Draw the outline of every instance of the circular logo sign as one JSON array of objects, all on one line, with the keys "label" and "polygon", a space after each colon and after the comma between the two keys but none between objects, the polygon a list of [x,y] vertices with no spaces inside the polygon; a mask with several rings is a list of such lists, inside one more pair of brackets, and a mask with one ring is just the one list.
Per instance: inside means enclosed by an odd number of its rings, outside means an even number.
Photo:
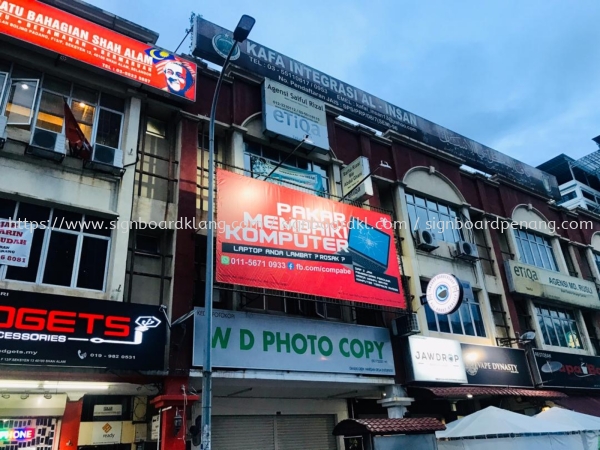
[{"label": "circular logo sign", "polygon": [[454,275],[448,274],[438,274],[431,279],[427,285],[426,296],[427,302],[432,310],[437,313],[446,315],[455,312],[460,306],[462,302],[463,294],[461,283]]},{"label": "circular logo sign", "polygon": [[[225,34],[218,34],[213,37],[212,42],[214,50],[223,58],[226,58],[234,42],[232,38]],[[230,60],[233,61],[239,58],[241,53],[239,46],[237,46]]]}]

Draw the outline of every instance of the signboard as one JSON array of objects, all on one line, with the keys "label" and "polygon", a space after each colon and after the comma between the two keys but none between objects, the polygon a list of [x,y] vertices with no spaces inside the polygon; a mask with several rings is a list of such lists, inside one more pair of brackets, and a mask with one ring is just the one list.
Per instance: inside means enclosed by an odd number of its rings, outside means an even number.
[{"label": "signboard", "polygon": [[285,186],[300,191],[322,196],[326,194],[322,176],[314,172],[293,167],[287,167],[281,166],[276,169],[277,163],[262,157],[254,155],[249,155],[251,171],[254,178]]},{"label": "signboard", "polygon": [[118,404],[113,405],[94,405],[93,414],[94,417],[121,416],[122,414],[122,405]]},{"label": "signboard", "polygon": [[419,336],[408,336],[408,342],[409,360],[408,381],[427,381],[432,382],[467,383],[467,380],[460,342],[455,340],[434,338]]},{"label": "signboard", "polygon": [[0,33],[32,44],[143,84],[195,102],[196,90],[196,65],[167,51],[131,38],[38,1],[24,0],[0,1]]},{"label": "signboard", "polygon": [[463,361],[466,369],[467,381],[469,385],[498,386],[503,386],[531,388],[533,385],[526,357],[524,350],[508,348],[467,344],[461,344]]},{"label": "signboard", "polygon": [[121,443],[122,421],[113,421],[107,422],[101,421],[103,422],[94,422],[92,429],[92,445],[115,444]]},{"label": "signboard", "polygon": [[368,158],[361,156],[345,167],[341,169],[341,176],[342,190],[347,199],[353,201],[362,201],[373,196],[373,186],[371,177],[369,176],[371,173]]},{"label": "signboard", "polygon": [[600,309],[600,300],[594,283],[582,279],[561,274],[561,273],[547,270],[515,261],[509,260],[504,262],[510,291],[531,296],[549,299],[573,305],[589,308]]},{"label": "signboard", "polygon": [[22,365],[99,367],[135,370],[160,370],[164,367],[162,353],[166,343],[166,330],[158,306],[141,305],[111,301],[104,301],[0,289],[0,364]]},{"label": "signboard", "polygon": [[[376,97],[368,93],[250,40],[246,40],[239,45],[240,50],[233,55],[232,64],[306,93],[312,97],[342,109],[344,116],[383,132],[391,130],[463,159],[467,165],[487,173],[496,173],[513,182],[542,194],[558,199],[560,195],[556,178],[551,175],[447,129]],[[197,16],[193,33],[192,54],[221,65],[232,44],[232,32]]]},{"label": "signboard", "polygon": [[[353,325],[240,312],[214,310],[213,315],[212,359],[214,367],[227,368],[273,370],[390,376],[395,374],[392,350],[389,331],[383,328]],[[203,361],[205,336],[205,324],[204,309],[196,308],[194,333],[193,366],[201,366]]]},{"label": "signboard", "polygon": [[329,143],[325,107],[323,102],[290,87],[265,78],[263,85],[263,125],[268,134],[286,137],[300,143],[307,136],[316,149],[320,149],[325,153],[329,153]]},{"label": "signboard", "polygon": [[30,441],[35,438],[36,432],[36,428],[32,427],[28,427],[24,428],[8,428],[0,429],[0,442],[6,443],[11,442],[18,443]]},{"label": "signboard", "polygon": [[160,429],[160,419],[159,415],[154,415],[153,417],[152,415],[151,430],[151,440],[157,440],[159,439]]},{"label": "signboard", "polygon": [[536,384],[546,387],[563,388],[577,388],[600,389],[600,357],[533,349],[530,356],[530,360]]},{"label": "signboard", "polygon": [[226,283],[267,288],[401,308],[406,306],[399,279],[399,269],[390,217],[381,213],[355,207],[219,169],[217,173],[217,206],[219,226],[217,238],[217,281]]},{"label": "signboard", "polygon": [[29,256],[33,238],[33,228],[24,223],[16,221],[4,220],[0,219],[0,265],[7,265],[21,267],[27,267],[29,263]]},{"label": "signboard", "polygon": [[456,276],[449,274],[438,274],[429,281],[426,291],[426,299],[429,306],[435,313],[446,315],[454,313],[461,306],[463,298],[463,291],[461,283]]}]

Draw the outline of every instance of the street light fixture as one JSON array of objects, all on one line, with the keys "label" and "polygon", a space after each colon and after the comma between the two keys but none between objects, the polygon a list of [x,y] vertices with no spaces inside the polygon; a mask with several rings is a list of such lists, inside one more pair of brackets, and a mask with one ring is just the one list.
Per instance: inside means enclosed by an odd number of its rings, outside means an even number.
[{"label": "street light fixture", "polygon": [[510,347],[514,343],[521,345],[528,344],[535,339],[536,335],[535,331],[527,331],[520,335],[517,332],[516,338],[506,337],[501,338],[497,337],[496,340],[498,346],[506,347]]},{"label": "street light fixture", "polygon": [[205,327],[206,331],[202,386],[202,431],[201,450],[210,450],[211,446],[212,385],[212,320],[213,298],[213,271],[214,249],[214,178],[215,174],[214,159],[214,146],[216,111],[219,95],[225,72],[232,56],[236,50],[237,44],[246,40],[255,23],[255,19],[247,15],[243,15],[240,20],[233,34],[233,43],[224,63],[215,88],[211,109],[209,127],[208,198],[207,256],[206,260],[205,293]]}]

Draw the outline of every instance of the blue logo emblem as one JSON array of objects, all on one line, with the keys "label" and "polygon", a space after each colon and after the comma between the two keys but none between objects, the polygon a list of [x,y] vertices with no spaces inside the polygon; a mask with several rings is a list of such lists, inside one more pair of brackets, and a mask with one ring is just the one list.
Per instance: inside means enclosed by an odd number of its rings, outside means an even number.
[{"label": "blue logo emblem", "polygon": [[[218,34],[213,37],[212,41],[213,47],[217,54],[219,54],[222,58],[226,58],[234,42],[232,37],[226,34]],[[232,55],[230,60],[233,61],[239,58],[241,53],[240,49],[238,45]]]},{"label": "blue logo emblem", "polygon": [[440,284],[436,289],[436,290],[435,294],[438,301],[443,302],[447,301],[449,297],[449,288],[448,286],[444,284]]},{"label": "blue logo emblem", "polygon": [[294,263],[291,262],[287,264],[287,268],[290,270],[294,270]]}]

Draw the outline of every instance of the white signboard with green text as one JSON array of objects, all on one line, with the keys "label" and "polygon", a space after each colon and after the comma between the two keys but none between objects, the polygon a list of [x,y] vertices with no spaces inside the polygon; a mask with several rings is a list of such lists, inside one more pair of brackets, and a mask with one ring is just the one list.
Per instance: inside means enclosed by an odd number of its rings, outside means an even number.
[{"label": "white signboard with green text", "polygon": [[[351,325],[315,320],[310,320],[233,311],[213,310],[212,360],[215,367],[227,368],[300,371],[391,376],[395,374],[392,350],[389,331],[385,328]],[[203,361],[205,336],[205,322],[204,309],[198,307],[195,312],[193,366],[201,366]]]}]

